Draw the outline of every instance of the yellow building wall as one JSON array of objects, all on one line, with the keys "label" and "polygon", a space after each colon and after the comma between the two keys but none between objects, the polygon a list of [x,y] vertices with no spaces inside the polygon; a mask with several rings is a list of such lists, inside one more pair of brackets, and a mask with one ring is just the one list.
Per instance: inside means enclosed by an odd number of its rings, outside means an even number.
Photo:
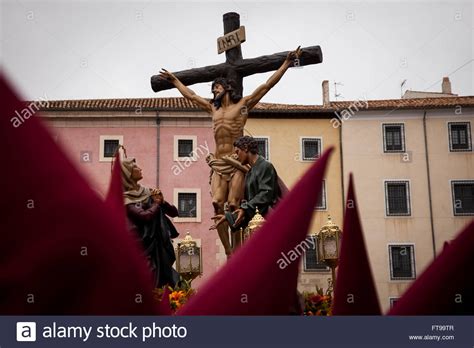
[{"label": "yellow building wall", "polygon": [[[301,161],[301,137],[320,137],[322,141],[322,153],[331,146],[335,146],[325,175],[326,185],[326,201],[327,209],[323,211],[315,211],[309,233],[318,232],[327,219],[329,213],[333,221],[342,228],[343,216],[343,195],[341,180],[340,130],[333,127],[329,119],[276,119],[250,118],[247,122],[245,134],[255,137],[269,137],[269,159],[273,164],[282,180],[283,180],[290,190],[314,162]],[[314,291],[316,286],[327,288],[327,280],[330,276],[330,272],[305,272],[301,266],[299,285],[299,290]]]},{"label": "yellow building wall", "polygon": [[[389,309],[391,296],[398,299],[411,284],[412,280],[391,280],[388,248],[388,244],[414,244],[416,277],[419,277],[424,270],[434,260],[433,239],[430,217],[429,191],[432,199],[436,253],[440,251],[444,241],[452,239],[473,217],[459,217],[453,215],[450,179],[474,179],[474,164],[473,153],[449,153],[447,121],[469,120],[468,113],[456,118],[453,111],[428,112],[426,122],[431,187],[428,186],[428,178],[423,123],[424,110],[400,110],[387,114],[387,111],[360,113],[343,124],[342,131],[344,182],[347,182],[350,171],[354,173],[355,187],[364,235],[381,305],[384,311]],[[409,180],[410,189],[411,216],[403,217],[387,217],[385,211],[385,202],[384,181],[390,179]],[[406,150],[404,154],[383,152],[382,123],[404,123]]]},{"label": "yellow building wall", "polygon": [[442,249],[444,242],[454,239],[457,233],[468,223],[473,220],[473,216],[454,216],[451,185],[451,180],[474,180],[474,154],[472,151],[468,152],[449,152],[448,122],[470,122],[471,126],[471,132],[474,125],[474,110],[456,108],[448,112],[427,112],[428,152],[431,176],[432,198],[436,248],[438,252]]},{"label": "yellow building wall", "polygon": [[[423,129],[422,113],[416,112],[411,114],[393,114],[388,117],[381,117],[376,114],[371,114],[366,117],[358,115],[344,124],[342,130],[344,165],[344,177],[347,182],[350,171],[354,173],[354,181],[361,221],[370,262],[382,308],[388,310],[390,303],[389,297],[399,298],[411,282],[408,280],[390,280],[389,244],[414,244],[416,276],[433,260],[432,240],[431,236]],[[384,180],[409,180],[411,216],[395,217],[386,217]],[[400,153],[384,153],[382,123],[403,123],[405,131],[406,153],[410,158],[406,162]]]}]

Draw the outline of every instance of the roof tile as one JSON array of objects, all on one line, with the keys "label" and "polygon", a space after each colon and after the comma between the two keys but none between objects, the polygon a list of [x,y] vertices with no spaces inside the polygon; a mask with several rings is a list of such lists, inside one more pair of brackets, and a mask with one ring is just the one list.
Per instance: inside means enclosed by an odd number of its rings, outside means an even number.
[{"label": "roof tile", "polygon": [[[422,98],[414,99],[395,99],[379,100],[357,101],[338,101],[330,102],[329,106],[317,105],[309,105],[266,103],[258,103],[252,111],[257,112],[328,112],[341,111],[348,108],[356,106],[360,109],[369,110],[394,109],[412,109],[435,108],[443,108],[460,106],[467,107],[474,107],[474,96],[466,96],[464,97]],[[44,102],[40,109],[44,111],[100,111],[104,110],[127,111],[139,109],[146,110],[192,111],[200,110],[198,106],[186,99],[181,97],[170,97],[166,98],[128,98],[106,99],[66,100],[56,100]],[[364,107],[367,101],[369,107]]]}]

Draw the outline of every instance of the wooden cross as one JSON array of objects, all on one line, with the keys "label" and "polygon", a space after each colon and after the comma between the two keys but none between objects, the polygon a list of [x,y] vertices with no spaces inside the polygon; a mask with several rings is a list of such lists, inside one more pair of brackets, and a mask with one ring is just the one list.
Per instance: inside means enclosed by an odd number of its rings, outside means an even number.
[{"label": "wooden cross", "polygon": [[[208,82],[212,81],[218,77],[225,77],[234,80],[236,92],[242,96],[243,88],[242,82],[244,77],[259,73],[277,70],[282,64],[287,57],[288,51],[273,54],[250,59],[243,59],[240,43],[244,41],[240,39],[240,42],[231,41],[229,44],[232,48],[225,50],[226,62],[220,64],[176,72],[173,74],[185,85],[192,85],[197,83]],[[302,66],[322,63],[322,53],[319,46],[303,47],[301,56],[293,62],[291,66]],[[240,17],[238,13],[231,12],[223,15],[224,29],[224,37],[218,39],[226,38],[226,35],[236,31],[241,30],[240,23]],[[169,89],[174,88],[174,85],[167,81],[160,78],[158,74],[151,77],[151,84],[153,91],[157,92]]]}]

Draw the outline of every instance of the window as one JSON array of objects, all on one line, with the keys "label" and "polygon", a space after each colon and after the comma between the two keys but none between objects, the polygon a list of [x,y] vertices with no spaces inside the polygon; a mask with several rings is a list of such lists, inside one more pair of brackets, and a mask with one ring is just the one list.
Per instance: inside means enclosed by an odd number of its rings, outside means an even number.
[{"label": "window", "polygon": [[123,136],[119,135],[101,135],[100,138],[100,142],[99,149],[100,147],[99,162],[110,162],[113,158],[119,145],[123,145]]},{"label": "window", "polygon": [[178,157],[192,157],[193,147],[193,141],[189,139],[179,139],[178,142]]},{"label": "window", "polygon": [[410,200],[409,181],[385,181],[385,189],[386,211],[386,216],[411,216]]},{"label": "window", "polygon": [[266,159],[267,160],[269,160],[269,138],[267,137],[255,137],[255,139],[257,142],[259,155],[260,155]]},{"label": "window", "polygon": [[452,188],[453,206],[454,215],[459,216],[474,215],[474,181],[451,181]]},{"label": "window", "polygon": [[309,242],[309,248],[306,249],[304,253],[304,271],[327,271],[330,269],[322,262],[318,262],[318,251],[317,238],[314,236],[310,236],[305,240],[309,240],[311,237],[311,242]]},{"label": "window", "polygon": [[179,135],[174,135],[174,161],[197,161],[197,136]]},{"label": "window", "polygon": [[190,217],[194,218],[196,217],[197,209],[197,197],[196,193],[178,193],[178,213],[180,217]]},{"label": "window", "polygon": [[397,297],[391,297],[389,298],[390,302],[390,308],[393,308],[396,303],[398,302],[399,298]]},{"label": "window", "polygon": [[104,157],[112,157],[114,156],[119,145],[119,140],[105,140],[104,143]]},{"label": "window", "polygon": [[325,178],[322,182],[322,186],[315,209],[318,210],[325,210],[327,209],[326,200],[326,181]]},{"label": "window", "polygon": [[302,160],[305,161],[313,161],[319,158],[321,154],[321,139],[319,138],[301,138],[301,146]]},{"label": "window", "polygon": [[470,124],[469,122],[449,122],[448,125],[450,152],[464,151],[472,151],[471,139]]},{"label": "window", "polygon": [[415,266],[414,249],[414,245],[389,245],[390,271],[390,276],[391,280],[406,280],[415,279]]},{"label": "window", "polygon": [[174,188],[174,203],[178,210],[178,217],[174,218],[174,222],[201,222],[201,189],[183,188]]},{"label": "window", "polygon": [[384,151],[384,152],[388,153],[393,152],[405,152],[404,126],[404,124],[383,124]]}]

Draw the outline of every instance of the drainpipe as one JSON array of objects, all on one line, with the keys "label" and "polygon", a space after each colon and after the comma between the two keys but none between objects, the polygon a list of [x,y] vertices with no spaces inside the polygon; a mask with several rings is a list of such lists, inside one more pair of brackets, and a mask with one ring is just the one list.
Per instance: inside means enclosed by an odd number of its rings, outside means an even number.
[{"label": "drainpipe", "polygon": [[160,168],[160,162],[159,164],[160,158],[160,133],[161,129],[160,122],[159,112],[158,110],[156,114],[157,134],[157,139],[156,137],[157,144],[157,148],[156,167],[156,187],[159,188]]},{"label": "drainpipe", "polygon": [[342,221],[344,220],[345,208],[345,202],[344,183],[344,172],[343,157],[342,138],[342,127],[343,125],[342,122],[339,128],[339,138],[340,156],[341,176],[342,199]]},{"label": "drainpipe", "polygon": [[433,254],[433,258],[437,257],[436,256],[436,246],[434,226],[433,215],[432,201],[431,190],[431,184],[430,171],[429,162],[428,145],[427,141],[426,120],[426,115],[427,113],[425,109],[423,117],[424,144],[425,146],[425,156],[427,176],[428,192],[429,200],[430,220],[432,239]]}]

